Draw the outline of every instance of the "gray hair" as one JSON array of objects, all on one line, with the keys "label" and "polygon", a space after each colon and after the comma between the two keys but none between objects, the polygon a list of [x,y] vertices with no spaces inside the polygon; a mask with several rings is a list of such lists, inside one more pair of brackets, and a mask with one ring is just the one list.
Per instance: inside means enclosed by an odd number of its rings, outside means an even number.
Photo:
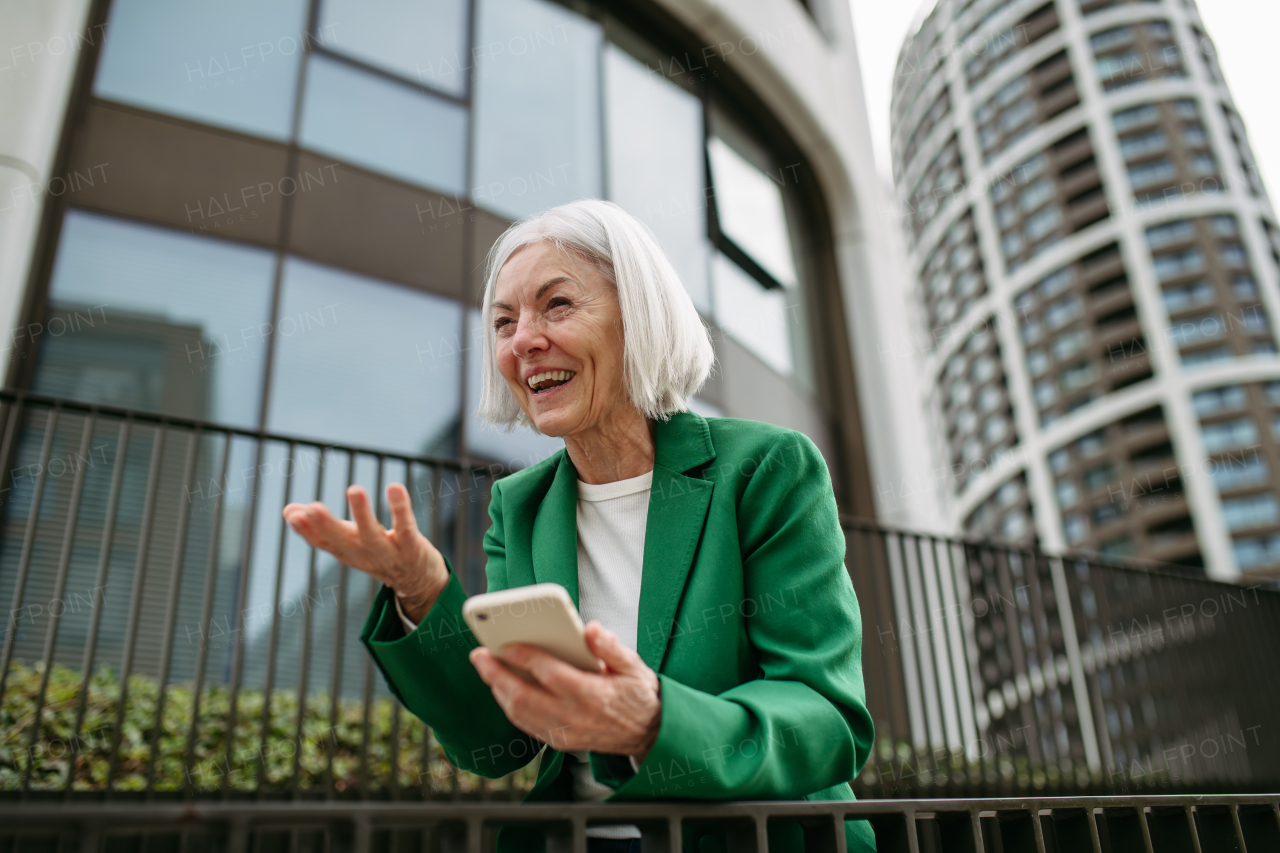
[{"label": "gray hair", "polygon": [[680,278],[648,226],[612,202],[588,198],[548,209],[510,226],[488,252],[481,320],[484,337],[481,393],[477,414],[492,424],[509,430],[518,425],[533,427],[497,367],[493,304],[498,274],[511,256],[523,247],[543,241],[563,252],[575,254],[592,263],[617,290],[624,333],[623,373],[629,399],[645,417],[666,420],[672,413],[687,410],[689,398],[701,388],[711,373],[714,357],[710,336]]}]

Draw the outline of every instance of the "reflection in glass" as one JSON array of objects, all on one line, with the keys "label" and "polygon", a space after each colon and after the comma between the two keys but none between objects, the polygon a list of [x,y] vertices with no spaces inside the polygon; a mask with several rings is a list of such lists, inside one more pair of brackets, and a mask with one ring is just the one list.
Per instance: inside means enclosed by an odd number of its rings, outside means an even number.
[{"label": "reflection in glass", "polygon": [[210,420],[235,426],[257,428],[267,345],[274,256],[268,251],[72,210],[66,215],[50,287],[50,307],[40,340],[34,391],[90,402]]},{"label": "reflection in glass", "polygon": [[645,65],[611,44],[605,54],[609,184],[610,199],[648,224],[683,280],[697,308],[707,317],[711,313],[708,271],[710,245],[706,237],[705,182],[702,151],[703,133],[702,107],[697,97],[652,73]]},{"label": "reflection in glass", "polygon": [[[273,139],[286,140],[291,132],[297,74],[302,56],[307,3],[302,0],[279,0],[267,4],[252,0],[226,0],[217,4],[144,0],[114,0],[105,30],[105,43],[94,87],[97,96]],[[334,31],[321,31],[305,38],[328,44]]]},{"label": "reflection in glass", "polygon": [[780,182],[786,178],[786,171],[781,169],[777,176],[767,175],[719,137],[713,137],[707,145],[715,187],[717,215],[722,231],[780,283],[791,287],[797,284],[796,271],[783,204]]},{"label": "reflection in glass", "polygon": [[467,44],[468,0],[323,0],[320,14],[321,32],[331,27],[338,37],[328,46],[367,63],[452,95],[464,96],[467,86]]},{"label": "reflection in glass", "polygon": [[545,459],[565,446],[562,439],[547,436],[527,427],[519,427],[508,433],[481,420],[475,413],[480,399],[483,337],[480,330],[481,315],[478,309],[468,311],[468,339],[471,343],[468,351],[467,367],[466,436],[469,455],[489,458],[513,470],[522,469]]},{"label": "reflection in glass", "polygon": [[414,183],[460,195],[465,186],[466,109],[427,94],[411,86],[386,80],[320,55],[310,57],[299,140],[306,147]]},{"label": "reflection in glass", "polygon": [[712,262],[712,273],[716,311],[716,321],[721,328],[783,376],[792,374],[792,360],[788,318],[787,291],[777,288],[766,289],[737,265],[722,254],[717,253]]},{"label": "reflection in glass", "polygon": [[579,198],[601,196],[599,57],[602,37],[599,25],[558,5],[540,0],[480,0],[477,12],[473,196],[482,207],[516,220],[542,209]]},{"label": "reflection in glass", "polygon": [[453,455],[456,451],[461,379],[459,365],[461,306],[450,300],[291,257],[286,263],[267,423],[268,431],[409,454]]}]

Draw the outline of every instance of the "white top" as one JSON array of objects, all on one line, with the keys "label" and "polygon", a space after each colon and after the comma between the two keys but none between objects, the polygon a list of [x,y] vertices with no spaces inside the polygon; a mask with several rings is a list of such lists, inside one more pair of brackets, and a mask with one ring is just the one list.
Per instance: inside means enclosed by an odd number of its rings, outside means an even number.
[{"label": "white top", "polygon": [[[610,483],[595,485],[578,481],[578,499],[576,515],[579,598],[579,611],[584,623],[594,618],[616,634],[623,644],[634,651],[637,647],[639,606],[647,514],[653,474],[652,470],[640,476]],[[587,751],[573,753],[581,762],[573,768],[575,797],[580,800],[603,800],[614,792],[611,788],[595,781],[587,763]],[[639,828],[632,826],[617,825],[589,828],[588,837],[640,838]],[[396,598],[396,608],[407,631],[412,633],[418,626],[407,618]],[[633,770],[638,767],[632,758]]]}]

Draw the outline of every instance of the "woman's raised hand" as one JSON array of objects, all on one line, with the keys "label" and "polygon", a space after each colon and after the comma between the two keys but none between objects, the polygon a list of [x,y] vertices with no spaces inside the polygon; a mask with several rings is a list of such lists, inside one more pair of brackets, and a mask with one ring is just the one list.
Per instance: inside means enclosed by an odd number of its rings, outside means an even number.
[{"label": "woman's raised hand", "polygon": [[441,552],[418,530],[407,490],[401,483],[392,483],[385,489],[394,525],[389,531],[380,524],[373,513],[368,495],[361,486],[349,486],[346,493],[354,522],[336,518],[322,502],[290,503],[283,508],[283,518],[311,545],[329,552],[342,563],[371,575],[396,591],[407,617],[419,622],[435,602],[448,581],[448,571]]}]

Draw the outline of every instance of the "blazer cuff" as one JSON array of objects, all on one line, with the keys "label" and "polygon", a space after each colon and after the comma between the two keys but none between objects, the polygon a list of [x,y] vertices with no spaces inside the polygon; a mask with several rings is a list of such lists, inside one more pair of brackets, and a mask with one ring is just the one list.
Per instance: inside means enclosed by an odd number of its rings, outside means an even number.
[{"label": "blazer cuff", "polygon": [[408,634],[414,633],[417,629],[418,625],[407,617],[404,612],[398,595],[393,595],[394,606],[397,613]]}]

